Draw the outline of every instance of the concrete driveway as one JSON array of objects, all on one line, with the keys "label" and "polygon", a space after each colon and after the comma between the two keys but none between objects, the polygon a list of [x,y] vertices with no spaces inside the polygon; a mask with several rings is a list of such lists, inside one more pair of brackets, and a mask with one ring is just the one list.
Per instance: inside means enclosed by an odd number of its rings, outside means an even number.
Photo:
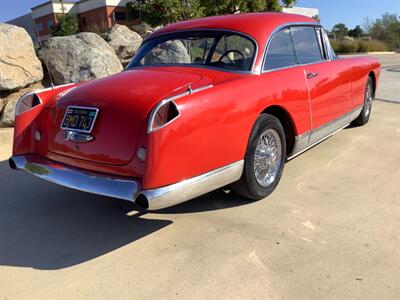
[{"label": "concrete driveway", "polygon": [[[127,202],[74,191],[39,180],[23,173],[10,171],[6,160],[0,161],[0,299],[105,299],[166,298],[253,299],[398,299],[400,295],[400,105],[376,100],[370,122],[366,126],[346,129],[288,163],[285,168],[281,183],[271,196],[261,201],[249,202],[223,191],[216,191],[187,203],[156,213],[143,214],[135,212]],[[0,132],[0,139],[4,160],[8,155],[11,130]]]}]

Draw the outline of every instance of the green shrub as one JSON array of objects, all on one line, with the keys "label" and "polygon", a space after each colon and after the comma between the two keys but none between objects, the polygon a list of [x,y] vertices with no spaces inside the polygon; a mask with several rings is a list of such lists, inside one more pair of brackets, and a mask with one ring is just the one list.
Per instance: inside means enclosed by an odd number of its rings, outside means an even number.
[{"label": "green shrub", "polygon": [[339,54],[348,53],[376,52],[387,51],[388,47],[382,42],[375,40],[369,40],[356,39],[352,40],[331,40],[331,44],[335,52]]}]

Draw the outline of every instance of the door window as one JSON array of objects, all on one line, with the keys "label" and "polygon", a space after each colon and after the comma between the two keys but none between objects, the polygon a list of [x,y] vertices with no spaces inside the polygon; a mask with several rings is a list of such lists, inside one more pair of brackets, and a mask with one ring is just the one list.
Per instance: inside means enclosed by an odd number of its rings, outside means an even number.
[{"label": "door window", "polygon": [[289,66],[297,64],[297,60],[294,51],[291,35],[289,29],[284,29],[274,35],[268,47],[267,53],[265,61],[263,70],[270,70]]},{"label": "door window", "polygon": [[298,59],[301,64],[305,64],[317,62],[323,59],[317,37],[314,27],[292,27],[291,30],[295,49]]}]

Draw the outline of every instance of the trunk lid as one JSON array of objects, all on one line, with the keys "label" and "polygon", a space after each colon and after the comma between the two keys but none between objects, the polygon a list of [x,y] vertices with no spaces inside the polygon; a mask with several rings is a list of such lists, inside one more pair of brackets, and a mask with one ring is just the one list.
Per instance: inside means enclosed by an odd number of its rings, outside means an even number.
[{"label": "trunk lid", "polygon": [[[148,114],[157,102],[186,86],[202,79],[201,75],[194,73],[185,73],[173,71],[156,69],[137,69],[139,70],[126,71],[116,75],[84,84],[72,90],[60,98],[50,110],[49,119],[49,125],[47,130],[48,142],[48,150],[55,153],[71,157],[102,163],[117,165],[124,165],[130,162],[136,152],[137,143],[141,130],[146,130]],[[64,131],[60,127],[68,106],[94,107],[99,110],[98,115],[91,134],[95,139],[86,143],[78,143],[64,140]]]}]

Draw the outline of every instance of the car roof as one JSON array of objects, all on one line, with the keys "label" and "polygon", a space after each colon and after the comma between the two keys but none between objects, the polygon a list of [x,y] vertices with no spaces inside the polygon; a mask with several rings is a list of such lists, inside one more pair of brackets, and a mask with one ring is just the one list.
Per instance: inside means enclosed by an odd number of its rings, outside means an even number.
[{"label": "car roof", "polygon": [[264,12],[260,13],[254,13],[238,14],[218,16],[201,18],[178,22],[166,26],[154,32],[149,38],[162,34],[177,31],[196,29],[224,29],[242,32],[251,36],[258,41],[262,40],[263,38],[268,37],[273,30],[278,27],[288,23],[316,23],[317,21],[311,18],[300,15],[294,14],[271,12]]},{"label": "car roof", "polygon": [[255,66],[258,70],[261,62],[262,55],[264,51],[268,38],[275,29],[286,24],[295,23],[302,23],[317,24],[318,22],[311,18],[305,16],[294,14],[275,12],[263,12],[259,13],[252,13],[218,16],[201,18],[178,22],[168,25],[157,30],[146,39],[151,39],[157,36],[178,31],[201,29],[222,29],[236,31],[246,34],[250,36],[257,41],[258,47],[258,53]]}]

